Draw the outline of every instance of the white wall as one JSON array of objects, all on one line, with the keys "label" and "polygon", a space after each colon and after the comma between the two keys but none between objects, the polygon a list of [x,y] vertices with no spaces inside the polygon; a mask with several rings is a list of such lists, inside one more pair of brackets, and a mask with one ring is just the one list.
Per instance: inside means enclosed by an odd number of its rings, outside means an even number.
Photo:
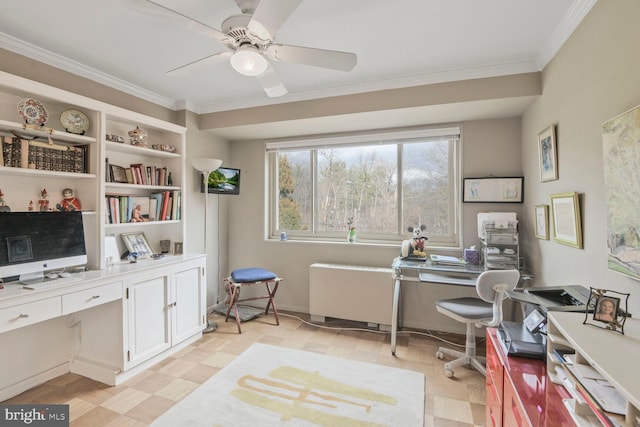
[{"label": "white wall", "polygon": [[[640,103],[640,56],[638,50],[640,31],[637,20],[640,15],[640,3],[636,0],[598,1],[588,15],[543,72],[543,94],[525,113],[522,120],[522,162],[525,175],[525,222],[521,232],[523,243],[538,284],[552,285],[577,284],[631,293],[628,311],[637,316],[640,312],[640,283],[607,269],[606,244],[606,231],[601,124]],[[578,249],[533,237],[532,224],[533,206],[540,204],[550,204],[549,197],[553,193],[574,192],[580,193],[584,249]],[[550,124],[557,124],[557,139],[559,180],[539,183],[537,143],[537,133]]]}]

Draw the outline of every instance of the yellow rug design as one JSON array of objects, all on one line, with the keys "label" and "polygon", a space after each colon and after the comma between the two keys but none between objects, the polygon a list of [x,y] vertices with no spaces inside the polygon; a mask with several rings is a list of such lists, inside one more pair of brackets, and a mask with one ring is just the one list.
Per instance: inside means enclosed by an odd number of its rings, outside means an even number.
[{"label": "yellow rug design", "polygon": [[422,373],[322,355],[315,353],[261,344],[253,344],[250,348],[153,423],[152,427],[175,426],[288,426],[294,427],[314,426],[348,427],[372,426],[423,426],[425,378]]}]

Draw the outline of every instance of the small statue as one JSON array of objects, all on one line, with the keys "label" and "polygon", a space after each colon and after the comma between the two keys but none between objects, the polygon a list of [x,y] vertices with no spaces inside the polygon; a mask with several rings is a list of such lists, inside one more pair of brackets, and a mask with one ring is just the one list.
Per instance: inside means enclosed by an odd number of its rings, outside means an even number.
[{"label": "small statue", "polygon": [[81,211],[81,204],[79,200],[75,196],[73,190],[69,188],[65,188],[62,193],[63,195],[63,200],[55,206],[58,211]]},{"label": "small statue", "polygon": [[11,212],[11,211],[10,207],[6,205],[4,200],[3,198],[4,194],[0,188],[0,212]]},{"label": "small statue", "polygon": [[143,222],[148,221],[142,215],[142,208],[140,204],[137,204],[132,211],[131,221],[129,222]]},{"label": "small statue", "polygon": [[28,211],[31,212],[35,209],[34,208],[33,202],[31,199],[28,206]]},{"label": "small statue", "polygon": [[49,196],[45,188],[41,192],[41,198],[38,202],[39,206],[39,210],[42,212],[45,212],[49,210],[49,202],[46,198]]}]

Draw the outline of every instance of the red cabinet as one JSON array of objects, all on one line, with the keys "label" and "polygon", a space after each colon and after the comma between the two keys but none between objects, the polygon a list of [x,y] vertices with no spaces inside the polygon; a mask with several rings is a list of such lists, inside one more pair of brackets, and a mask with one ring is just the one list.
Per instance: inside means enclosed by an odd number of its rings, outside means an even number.
[{"label": "red cabinet", "polygon": [[486,426],[523,427],[567,427],[575,426],[561,401],[567,392],[548,380],[545,361],[518,357],[506,357],[497,337],[497,330],[493,328],[487,328],[487,334],[486,365],[487,369],[486,384]]}]

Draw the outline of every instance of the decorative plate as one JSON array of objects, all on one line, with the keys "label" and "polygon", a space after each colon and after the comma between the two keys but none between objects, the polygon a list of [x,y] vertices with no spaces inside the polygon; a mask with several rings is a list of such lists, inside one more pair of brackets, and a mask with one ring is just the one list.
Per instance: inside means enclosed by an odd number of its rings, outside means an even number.
[{"label": "decorative plate", "polygon": [[18,104],[18,111],[20,115],[27,124],[38,125],[44,125],[48,118],[48,114],[43,104],[38,101],[30,98],[26,98],[21,100]]},{"label": "decorative plate", "polygon": [[90,124],[89,119],[86,114],[78,110],[73,109],[69,109],[62,112],[60,116],[60,122],[67,132],[77,134],[84,134],[86,130],[88,130]]}]

